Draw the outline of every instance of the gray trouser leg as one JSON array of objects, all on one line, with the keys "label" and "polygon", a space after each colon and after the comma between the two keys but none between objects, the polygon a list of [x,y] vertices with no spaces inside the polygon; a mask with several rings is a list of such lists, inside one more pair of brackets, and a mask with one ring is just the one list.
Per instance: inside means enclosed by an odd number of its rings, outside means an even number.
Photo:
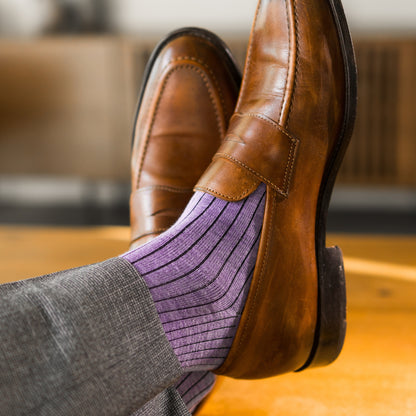
[{"label": "gray trouser leg", "polygon": [[[149,292],[145,284],[134,268],[125,259],[115,258],[105,262],[0,286],[0,408],[2,414],[13,415],[106,415],[129,416],[175,382],[183,374],[180,365],[165,335]],[[164,401],[176,396],[169,391],[164,394]]]},{"label": "gray trouser leg", "polygon": [[157,396],[147,403],[131,416],[191,416],[186,406],[181,397],[175,388],[171,386],[171,388],[165,390]]}]

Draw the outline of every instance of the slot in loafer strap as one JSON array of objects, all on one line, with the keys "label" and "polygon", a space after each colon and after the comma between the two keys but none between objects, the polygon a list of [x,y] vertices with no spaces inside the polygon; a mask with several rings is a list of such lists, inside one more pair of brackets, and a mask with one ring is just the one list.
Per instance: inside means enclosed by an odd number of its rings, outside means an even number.
[{"label": "slot in loafer strap", "polygon": [[[231,200],[245,197],[255,189],[261,181],[270,186],[285,199],[289,194],[291,179],[294,171],[297,151],[299,144],[299,140],[288,133],[274,121],[260,114],[237,114],[232,117],[226,138],[213,158],[213,162],[207,172],[201,178],[196,188],[215,194],[224,195]],[[212,181],[213,176],[210,172],[222,170],[227,176],[228,185],[220,189],[217,181]],[[235,189],[231,182],[239,182],[244,185],[245,189]],[[221,169],[215,166],[218,162],[223,165]],[[232,163],[234,168],[228,163],[223,163],[224,159]],[[245,181],[241,181],[241,175],[247,176]],[[251,180],[252,184],[248,184]]]}]

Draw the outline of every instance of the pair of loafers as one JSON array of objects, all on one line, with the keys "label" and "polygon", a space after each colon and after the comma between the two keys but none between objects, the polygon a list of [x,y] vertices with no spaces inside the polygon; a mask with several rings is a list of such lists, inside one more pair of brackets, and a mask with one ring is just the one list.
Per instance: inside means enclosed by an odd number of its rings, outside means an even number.
[{"label": "pair of loafers", "polygon": [[133,136],[131,213],[132,247],[145,243],[172,225],[185,207],[195,188],[229,201],[237,201],[246,197],[262,183],[268,187],[261,239],[251,286],[232,347],[224,363],[215,373],[238,378],[262,378],[330,363],[339,355],[344,341],[346,326],[346,298],[342,254],[338,247],[325,247],[326,217],[334,181],[352,133],[356,104],[356,69],[352,44],[340,0],[259,0],[253,24],[242,81],[231,53],[219,38],[203,29],[187,28],[173,33],[160,43],[150,59],[140,97]]}]

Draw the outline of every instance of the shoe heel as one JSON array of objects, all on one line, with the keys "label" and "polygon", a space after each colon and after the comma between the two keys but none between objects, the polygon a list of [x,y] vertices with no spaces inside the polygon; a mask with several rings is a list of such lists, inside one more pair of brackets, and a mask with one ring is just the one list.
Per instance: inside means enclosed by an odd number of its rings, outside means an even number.
[{"label": "shoe heel", "polygon": [[339,356],[344,342],[346,330],[346,292],[345,277],[342,252],[339,247],[335,247],[325,248],[323,254],[321,263],[319,267],[318,317],[314,343],[309,359],[299,371],[309,368],[324,366],[330,364]]}]

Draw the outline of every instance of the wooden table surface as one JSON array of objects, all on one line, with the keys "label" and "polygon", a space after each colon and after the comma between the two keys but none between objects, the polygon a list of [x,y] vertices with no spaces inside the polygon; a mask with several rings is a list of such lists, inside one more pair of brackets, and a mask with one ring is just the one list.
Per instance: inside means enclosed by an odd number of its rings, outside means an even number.
[{"label": "wooden table surface", "polygon": [[[329,243],[337,243],[344,251],[348,293],[348,328],[346,342],[340,358],[329,367],[257,381],[245,381],[219,378],[216,388],[200,412],[199,416],[266,416],[290,416],[363,415],[416,416],[416,237],[329,235]],[[0,282],[12,281],[98,261],[117,255],[126,250],[129,231],[127,227],[73,228],[40,228],[0,226]]]}]

